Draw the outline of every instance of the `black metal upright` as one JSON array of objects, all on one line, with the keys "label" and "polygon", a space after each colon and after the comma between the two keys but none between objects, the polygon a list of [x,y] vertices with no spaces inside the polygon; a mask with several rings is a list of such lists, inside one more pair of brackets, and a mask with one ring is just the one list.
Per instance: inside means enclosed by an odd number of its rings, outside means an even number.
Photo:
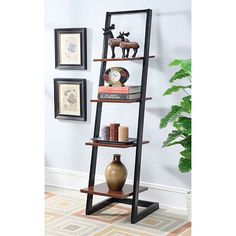
[{"label": "black metal upright", "polygon": [[[111,15],[136,14],[145,13],[146,15],[145,41],[144,46],[144,52],[142,69],[141,88],[141,98],[139,104],[138,128],[137,133],[137,141],[136,150],[135,165],[133,185],[133,195],[132,199],[127,198],[123,199],[109,198],[95,205],[92,204],[93,200],[93,194],[87,194],[86,214],[91,214],[96,211],[114,202],[122,203],[132,205],[131,218],[131,223],[135,223],[142,219],[146,216],[159,209],[159,204],[156,202],[152,202],[139,200],[139,189],[142,148],[144,119],[145,109],[146,88],[148,71],[149,58],[150,36],[151,32],[152,10],[150,9],[143,10],[120,11],[116,12],[106,12],[105,28],[109,28],[111,21]],[[98,147],[93,145],[92,149],[90,169],[89,180],[88,187],[94,186],[97,158]],[[97,105],[95,122],[94,133],[94,138],[98,137],[100,128],[102,108],[102,102],[98,102]],[[100,72],[99,87],[104,85],[103,75],[106,69],[106,61],[102,61],[101,64]],[[102,58],[107,58],[108,46],[108,39],[106,35],[104,35],[103,44],[103,49]],[[138,211],[138,206],[147,207],[139,213]]]},{"label": "black metal upright", "polygon": [[[89,182],[88,186],[93,186],[95,181],[96,165],[97,161],[97,157],[98,147],[94,146],[92,147],[91,162],[90,167]],[[94,130],[94,134],[93,136],[94,138],[99,136],[100,125],[101,121],[102,105],[102,103],[97,103],[96,114]],[[100,74],[99,82],[99,86],[103,86],[104,84],[103,75],[106,69],[106,61],[105,61],[101,63]],[[108,46],[108,41],[106,36],[104,34],[103,45],[103,49],[102,58],[107,58]],[[94,195],[88,194],[87,199],[86,210],[86,214],[89,214],[90,210],[92,207],[93,196]],[[106,13],[105,28],[107,28],[110,26],[111,19],[111,15],[109,12]]]}]

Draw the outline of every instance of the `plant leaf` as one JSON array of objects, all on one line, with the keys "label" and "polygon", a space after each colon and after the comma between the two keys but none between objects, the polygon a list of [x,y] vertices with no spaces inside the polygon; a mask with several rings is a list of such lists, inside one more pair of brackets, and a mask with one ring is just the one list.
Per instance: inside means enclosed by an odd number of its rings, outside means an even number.
[{"label": "plant leaf", "polygon": [[191,135],[188,135],[187,137],[181,140],[174,142],[173,142],[167,145],[169,146],[167,147],[179,144],[183,147],[188,150],[191,150]]},{"label": "plant leaf", "polygon": [[181,104],[180,104],[183,109],[183,111],[190,114],[191,112],[191,95],[187,96],[182,98],[184,99],[182,99]]},{"label": "plant leaf", "polygon": [[178,92],[180,89],[191,88],[191,85],[187,85],[189,86],[173,86],[167,89],[163,95],[163,96],[173,94],[171,93]]},{"label": "plant leaf", "polygon": [[161,119],[160,124],[160,128],[162,128],[166,127],[168,123],[173,121],[178,118],[181,114],[183,108],[179,106],[175,105],[171,107],[171,111],[163,118]]},{"label": "plant leaf", "polygon": [[173,126],[179,131],[180,131],[185,134],[190,135],[191,133],[191,118],[185,117],[178,117],[180,118],[176,121],[174,121]]},{"label": "plant leaf", "polygon": [[180,152],[181,156],[182,156],[187,159],[191,159],[191,149],[186,149]]},{"label": "plant leaf", "polygon": [[191,159],[189,159],[181,157],[179,163],[178,167],[179,167],[180,172],[185,173],[191,171]]},{"label": "plant leaf", "polygon": [[184,139],[180,141],[180,144],[186,149],[191,150],[191,135],[188,136]]},{"label": "plant leaf", "polygon": [[172,61],[169,65],[170,66],[179,66],[181,64],[182,60],[180,59],[176,59]]},{"label": "plant leaf", "polygon": [[185,72],[190,74],[191,76],[191,59],[184,60],[180,59],[177,59],[173,61],[168,65],[171,66],[180,66]]},{"label": "plant leaf", "polygon": [[179,137],[181,136],[181,132],[179,131],[173,130],[172,133],[168,134],[168,135],[167,139],[163,142],[163,146],[161,147],[168,147],[168,145]]},{"label": "plant leaf", "polygon": [[184,139],[174,142],[170,143],[164,147],[167,147],[179,144],[180,145],[186,149],[189,150],[191,150],[191,135],[188,135],[186,138],[186,136],[187,135],[182,133],[181,135],[185,136],[185,137]]},{"label": "plant leaf", "polygon": [[191,60],[190,63],[182,63],[181,67],[185,72],[190,74],[191,77]]},{"label": "plant leaf", "polygon": [[179,144],[182,145],[182,142],[181,141],[178,141],[170,143],[167,145],[164,146],[167,147],[168,147]]},{"label": "plant leaf", "polygon": [[171,79],[168,81],[172,83],[173,81],[184,78],[190,76],[190,73],[189,73],[182,69],[181,69],[175,73],[171,78]]}]

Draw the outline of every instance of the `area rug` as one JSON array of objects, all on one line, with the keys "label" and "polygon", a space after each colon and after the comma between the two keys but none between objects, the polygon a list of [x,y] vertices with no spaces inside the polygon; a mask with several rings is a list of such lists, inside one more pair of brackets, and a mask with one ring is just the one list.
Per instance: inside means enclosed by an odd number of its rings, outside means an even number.
[{"label": "area rug", "polygon": [[191,222],[187,221],[185,216],[176,214],[167,209],[160,209],[135,224],[130,224],[130,213],[131,209],[128,205],[120,204],[113,204],[93,214],[88,216],[84,214],[85,208],[85,202],[83,199],[46,192],[45,195],[45,235],[48,236],[191,236]]}]

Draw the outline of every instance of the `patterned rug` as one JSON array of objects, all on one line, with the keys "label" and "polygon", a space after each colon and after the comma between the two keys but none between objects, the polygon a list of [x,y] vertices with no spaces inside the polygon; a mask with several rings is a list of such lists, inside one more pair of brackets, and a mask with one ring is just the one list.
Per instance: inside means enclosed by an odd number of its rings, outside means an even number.
[{"label": "patterned rug", "polygon": [[185,216],[175,214],[166,209],[160,209],[135,224],[130,224],[130,213],[131,209],[128,205],[120,204],[113,204],[93,214],[88,216],[84,214],[85,206],[85,201],[81,199],[69,196],[59,195],[55,193],[47,192],[45,194],[46,207],[45,212],[45,236],[165,236],[191,236],[191,222],[187,221]]}]

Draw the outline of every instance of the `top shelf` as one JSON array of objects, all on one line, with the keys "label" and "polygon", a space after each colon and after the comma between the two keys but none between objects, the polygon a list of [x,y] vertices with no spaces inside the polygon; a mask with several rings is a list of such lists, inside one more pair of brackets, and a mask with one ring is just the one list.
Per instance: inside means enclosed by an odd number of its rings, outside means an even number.
[{"label": "top shelf", "polygon": [[[98,62],[113,61],[127,61],[138,60],[142,60],[145,58],[143,57],[132,57],[130,58],[107,58],[93,59],[94,62]],[[157,58],[154,56],[149,56],[149,58]]]}]

